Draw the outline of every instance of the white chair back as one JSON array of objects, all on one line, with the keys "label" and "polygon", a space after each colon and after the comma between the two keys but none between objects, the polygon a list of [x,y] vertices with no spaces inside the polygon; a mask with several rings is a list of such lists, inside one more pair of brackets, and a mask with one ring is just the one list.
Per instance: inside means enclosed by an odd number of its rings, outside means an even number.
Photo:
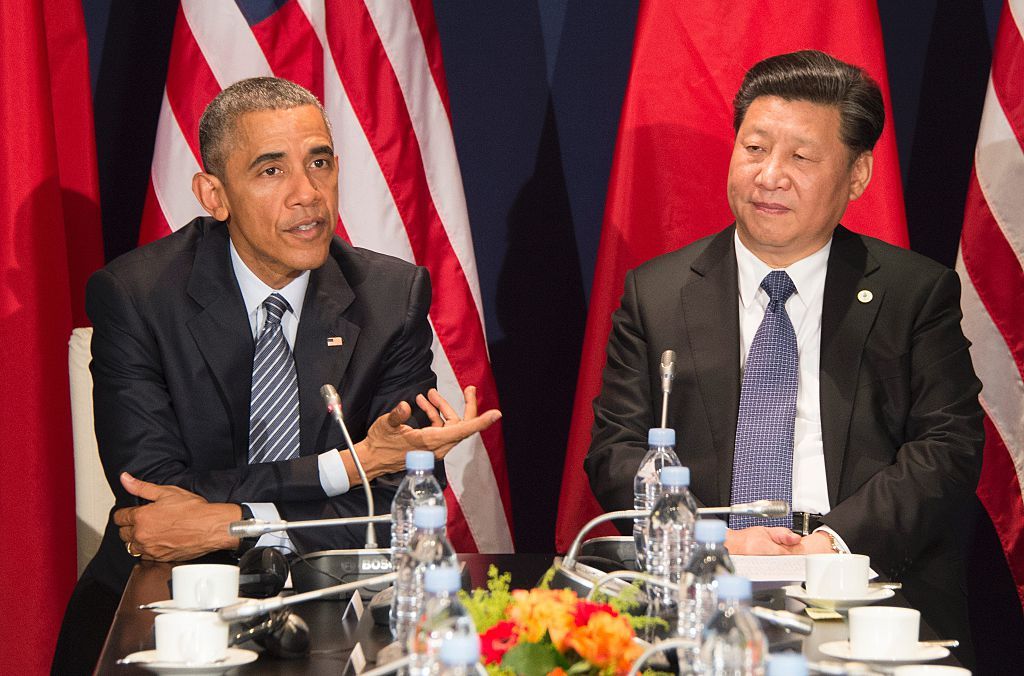
[{"label": "white chair back", "polygon": [[71,408],[73,432],[77,528],[77,560],[79,577],[98,549],[114,499],[106,480],[100,460],[94,429],[93,402],[93,383],[90,370],[92,327],[74,329],[69,341],[69,365]]}]

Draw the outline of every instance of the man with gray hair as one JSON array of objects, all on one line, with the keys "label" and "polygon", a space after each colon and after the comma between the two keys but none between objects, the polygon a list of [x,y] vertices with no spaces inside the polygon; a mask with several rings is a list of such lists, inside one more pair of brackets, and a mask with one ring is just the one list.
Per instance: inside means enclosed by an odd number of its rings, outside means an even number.
[{"label": "man with gray hair", "polygon": [[[119,257],[90,279],[86,306],[95,330],[92,344],[96,433],[104,469],[117,499],[99,551],[84,573],[68,606],[53,666],[54,673],[91,673],[131,567],[139,557],[173,562],[240,548],[239,540],[228,535],[227,524],[243,517],[302,519],[365,514],[366,506],[355,465],[318,392],[326,382],[339,389],[355,448],[370,481],[378,511],[388,511],[408,449],[431,449],[438,461],[459,441],[491,425],[501,415],[496,409],[477,415],[475,388],[467,387],[465,414],[461,415],[438,394],[431,366],[430,281],[426,270],[391,257],[353,247],[333,234],[338,220],[338,162],[325,112],[312,93],[293,83],[275,78],[253,78],[229,86],[210,103],[199,124],[203,171],[194,176],[191,189],[209,216],[196,219],[168,237]],[[363,528],[305,530],[269,543],[308,551],[362,546]]]},{"label": "man with gray hair", "polygon": [[961,659],[970,660],[965,581],[957,526],[967,510],[979,478],[983,432],[978,383],[960,324],[958,275],[921,255],[846,230],[839,222],[849,202],[861,196],[872,176],[873,149],[885,122],[879,86],[861,69],[814,50],[766,58],[749,69],[734,100],[735,136],[726,189],[735,224],[714,235],[650,261],[627,274],[621,305],[614,315],[601,394],[596,400],[592,443],[584,464],[595,496],[606,510],[632,507],[633,478],[646,449],[647,428],[658,426],[660,357],[664,350],[675,349],[677,373],[667,421],[678,433],[678,456],[691,470],[691,491],[704,505],[725,505],[761,499],[782,499],[793,504],[794,518],[785,521],[732,516],[726,545],[734,555],[851,552],[869,555],[873,569],[903,583],[906,597],[942,637],[961,640]]}]

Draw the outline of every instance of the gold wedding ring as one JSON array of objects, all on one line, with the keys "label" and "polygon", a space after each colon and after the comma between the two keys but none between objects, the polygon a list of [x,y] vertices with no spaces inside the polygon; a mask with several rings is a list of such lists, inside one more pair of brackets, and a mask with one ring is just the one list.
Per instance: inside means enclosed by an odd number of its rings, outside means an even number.
[{"label": "gold wedding ring", "polygon": [[141,557],[141,553],[136,553],[132,551],[131,543],[133,542],[129,541],[125,543],[126,545],[126,549],[129,555],[135,558]]}]

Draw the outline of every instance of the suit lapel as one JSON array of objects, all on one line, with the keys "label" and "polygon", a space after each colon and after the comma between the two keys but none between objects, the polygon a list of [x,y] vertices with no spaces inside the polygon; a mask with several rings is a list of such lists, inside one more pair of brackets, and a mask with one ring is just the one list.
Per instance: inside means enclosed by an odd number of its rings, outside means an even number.
[{"label": "suit lapel", "polygon": [[[327,383],[339,386],[354,350],[360,330],[359,326],[345,318],[342,314],[356,298],[332,254],[323,266],[311,272],[296,339],[295,356],[300,396],[300,447],[305,454],[321,451],[315,447],[317,437],[327,420],[328,415],[319,393],[320,387]],[[347,398],[342,391],[343,401]]]},{"label": "suit lapel", "polygon": [[847,447],[851,414],[864,345],[883,299],[884,288],[872,282],[870,277],[880,266],[870,254],[859,237],[839,225],[835,232],[829,258],[823,301],[821,336],[820,379],[820,400],[823,450],[830,504],[838,504],[840,476]]},{"label": "suit lapel", "polygon": [[231,268],[227,229],[224,225],[206,220],[204,236],[198,243],[187,292],[202,308],[186,325],[213,376],[228,406],[231,423],[233,452],[237,467],[248,462],[249,407],[254,343],[243,302]]},{"label": "suit lapel", "polygon": [[738,295],[737,268],[733,239],[734,228],[730,227],[713,238],[703,253],[694,261],[682,291],[684,325],[700,390],[710,422],[716,456],[719,504],[729,504],[740,383],[738,352],[721,347],[739,344]]}]

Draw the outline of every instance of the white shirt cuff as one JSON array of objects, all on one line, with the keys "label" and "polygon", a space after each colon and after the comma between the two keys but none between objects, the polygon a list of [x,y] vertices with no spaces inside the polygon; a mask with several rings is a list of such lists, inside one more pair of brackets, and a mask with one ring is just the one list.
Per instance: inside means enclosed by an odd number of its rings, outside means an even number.
[{"label": "white shirt cuff", "polygon": [[834,539],[835,543],[842,552],[848,554],[852,552],[840,535],[828,526],[820,526],[813,532],[824,531],[831,535]]},{"label": "white shirt cuff", "polygon": [[[256,546],[261,547],[274,547],[283,550],[288,553],[294,550],[289,536],[286,531],[264,533],[257,541]],[[251,511],[255,519],[267,521],[275,521],[280,520],[280,516],[276,506],[272,503],[244,503]]]},{"label": "white shirt cuff", "polygon": [[319,480],[325,493],[329,498],[348,492],[350,484],[344,464],[337,449],[332,449],[318,455]]}]

